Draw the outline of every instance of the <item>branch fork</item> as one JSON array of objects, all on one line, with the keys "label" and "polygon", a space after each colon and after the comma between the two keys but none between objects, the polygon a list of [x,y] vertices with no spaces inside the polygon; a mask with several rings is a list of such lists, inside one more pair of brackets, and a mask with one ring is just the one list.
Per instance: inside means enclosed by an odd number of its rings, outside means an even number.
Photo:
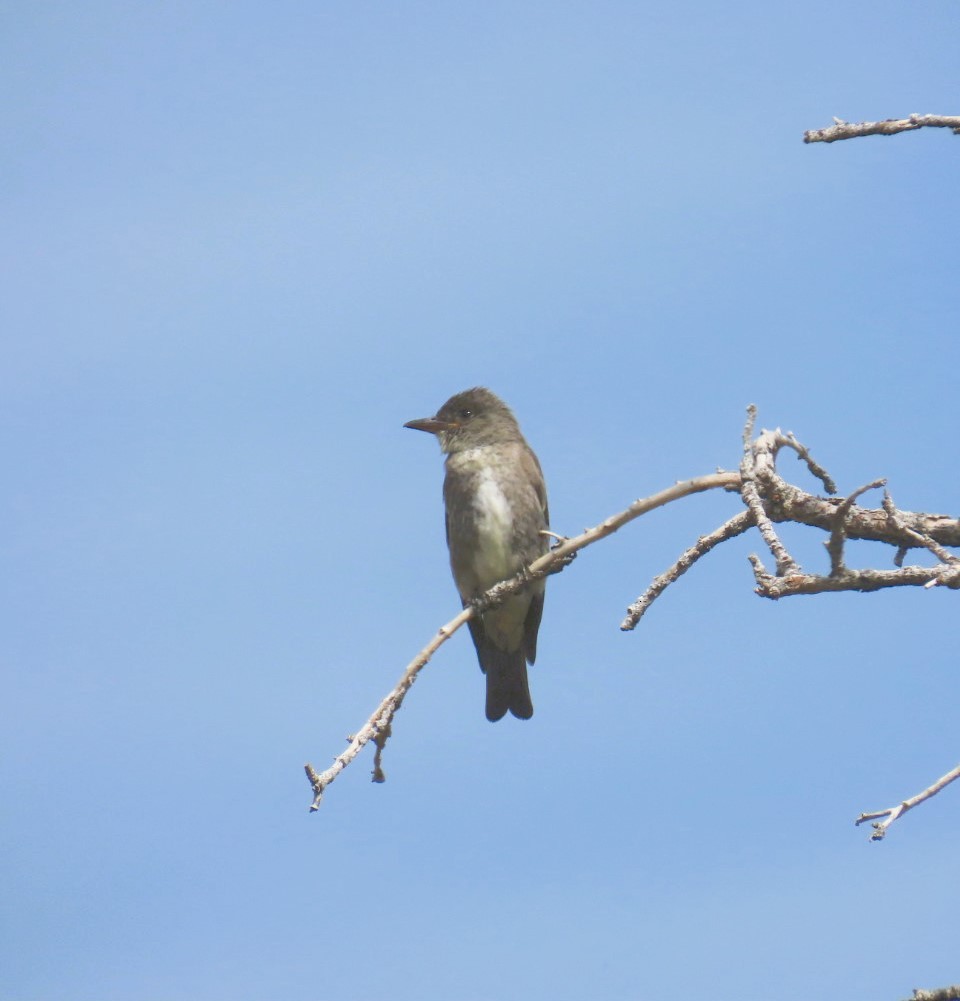
[{"label": "branch fork", "polygon": [[883,839],[890,826],[912,808],[927,800],[960,777],[960,764],[920,793],[890,808],[869,813],[862,813],[855,822],[856,826],[872,821],[873,834],[871,835],[870,841],[879,841]]}]

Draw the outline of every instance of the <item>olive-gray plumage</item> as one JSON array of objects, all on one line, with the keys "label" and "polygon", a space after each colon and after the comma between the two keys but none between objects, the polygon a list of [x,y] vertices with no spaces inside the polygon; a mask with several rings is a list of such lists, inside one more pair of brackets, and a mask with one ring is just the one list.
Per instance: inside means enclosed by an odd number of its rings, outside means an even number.
[{"label": "olive-gray plumage", "polygon": [[[487,389],[479,387],[456,394],[441,407],[435,417],[409,421],[405,426],[435,434],[446,457],[444,489],[447,540],[453,577],[464,605],[502,580],[509,578],[547,551],[549,518],[545,484],[539,462],[524,438],[515,417],[505,403]],[[546,583],[541,579],[496,607],[468,621],[482,671],[486,674],[486,717],[498,721],[508,710],[518,718],[529,719],[533,712],[527,677],[527,663],[534,664]]]}]

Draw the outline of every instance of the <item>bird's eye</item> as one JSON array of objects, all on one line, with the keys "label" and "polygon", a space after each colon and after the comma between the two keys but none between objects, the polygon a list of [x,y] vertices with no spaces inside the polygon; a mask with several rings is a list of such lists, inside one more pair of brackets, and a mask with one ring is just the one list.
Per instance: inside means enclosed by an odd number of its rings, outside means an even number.
[{"label": "bird's eye", "polygon": [[460,411],[459,415],[462,419],[466,420],[472,417],[472,412],[468,409],[464,409]]}]

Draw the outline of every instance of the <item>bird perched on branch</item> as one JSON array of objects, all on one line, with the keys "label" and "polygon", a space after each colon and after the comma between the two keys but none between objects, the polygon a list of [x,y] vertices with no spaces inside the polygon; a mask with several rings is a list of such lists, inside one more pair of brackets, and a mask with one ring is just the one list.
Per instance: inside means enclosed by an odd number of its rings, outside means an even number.
[{"label": "bird perched on branch", "polygon": [[[446,516],[446,534],[454,580],[464,606],[502,580],[512,577],[547,551],[549,518],[545,484],[539,461],[527,443],[510,408],[487,388],[477,387],[452,396],[433,417],[409,421],[403,426],[435,434],[446,457],[443,493]],[[541,578],[496,607],[474,615],[468,623],[481,667],[486,675],[486,718],[494,722],[509,710],[516,718],[529,719],[533,713],[527,677],[527,663],[534,664],[546,582]]]}]

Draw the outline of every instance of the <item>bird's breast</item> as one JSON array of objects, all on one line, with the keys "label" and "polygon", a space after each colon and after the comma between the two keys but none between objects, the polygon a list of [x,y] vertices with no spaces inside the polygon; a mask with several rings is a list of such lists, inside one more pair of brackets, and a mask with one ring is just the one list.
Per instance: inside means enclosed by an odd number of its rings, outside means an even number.
[{"label": "bird's breast", "polygon": [[481,580],[488,579],[495,583],[515,572],[518,557],[511,551],[514,518],[512,508],[498,479],[489,470],[477,477],[476,491],[473,497],[473,504],[479,545],[476,572]]},{"label": "bird's breast", "polygon": [[454,572],[461,590],[484,590],[516,572],[522,564],[521,556],[516,552],[515,512],[507,493],[502,466],[481,449],[460,453],[448,466],[448,475],[453,481],[448,492],[449,541]]}]

